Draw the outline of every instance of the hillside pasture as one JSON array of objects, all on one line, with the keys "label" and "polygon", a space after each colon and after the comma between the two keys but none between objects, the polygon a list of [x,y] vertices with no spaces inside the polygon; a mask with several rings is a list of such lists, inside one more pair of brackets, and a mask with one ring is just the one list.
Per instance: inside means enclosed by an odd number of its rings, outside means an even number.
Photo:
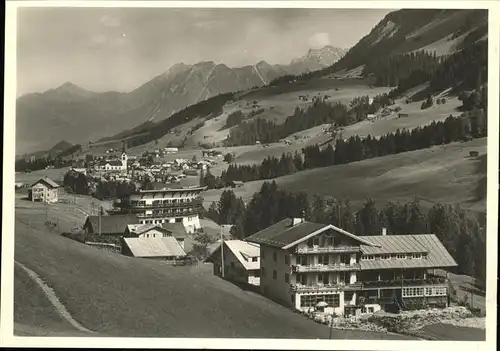
[{"label": "hillside pasture", "polygon": [[[22,223],[16,223],[15,248],[15,259],[37,273],[54,291],[73,318],[86,328],[105,336],[126,337],[212,337],[283,338],[328,338],[328,327],[314,322],[256,293],[244,290],[213,275],[211,266],[203,264],[186,267],[173,267],[160,261],[132,258],[109,252],[102,251],[56,235],[52,235],[41,229],[27,226]],[[333,339],[410,339],[406,337],[383,333],[333,330]],[[19,302],[29,291],[18,284],[15,293]],[[39,312],[39,318],[49,318],[48,312]],[[29,320],[18,318],[17,323],[30,324]],[[63,331],[62,327],[51,325],[54,332]],[[29,333],[29,329],[24,328],[23,334]]]},{"label": "hillside pasture", "polygon": [[[422,205],[429,207],[436,202],[453,204],[458,203],[464,208],[478,212],[485,212],[486,206],[485,199],[477,196],[477,187],[486,170],[480,167],[481,160],[469,157],[469,151],[478,151],[481,156],[486,153],[486,138],[464,143],[456,143],[365,160],[343,165],[339,165],[303,171],[275,179],[279,187],[293,192],[304,192],[310,195],[317,194],[327,197],[349,198],[354,208],[360,208],[369,196],[382,205],[390,201],[399,201],[404,202],[416,197],[421,200]],[[242,197],[245,202],[249,201],[255,192],[259,191],[264,181],[246,182],[242,188],[233,189],[237,197]],[[209,190],[204,193],[204,206],[208,207],[212,201],[217,201],[222,190]]]},{"label": "hillside pasture", "polygon": [[47,177],[62,185],[62,181],[65,174],[69,171],[69,167],[65,167],[61,168],[45,169],[33,171],[29,173],[21,172],[15,172],[15,182],[23,182],[30,185],[39,180],[43,178]]}]

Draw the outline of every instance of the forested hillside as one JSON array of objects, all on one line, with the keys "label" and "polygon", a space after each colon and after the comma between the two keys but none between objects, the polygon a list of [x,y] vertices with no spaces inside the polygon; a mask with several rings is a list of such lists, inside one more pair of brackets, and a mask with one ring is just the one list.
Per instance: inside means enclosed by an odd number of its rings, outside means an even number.
[{"label": "forested hillside", "polygon": [[255,194],[247,205],[230,190],[224,191],[219,202],[214,202],[205,215],[219,223],[233,224],[232,235],[238,238],[244,238],[287,217],[304,217],[310,221],[335,225],[357,235],[380,235],[382,227],[386,227],[389,235],[397,235],[431,233],[436,234],[459,265],[455,272],[474,276],[484,283],[486,276],[486,237],[484,216],[474,216],[457,206],[436,204],[428,211],[423,211],[417,199],[410,200],[405,203],[394,203],[378,204],[369,198],[357,213],[352,210],[349,199],[325,199],[319,196],[311,198],[304,193],[290,193],[279,188],[274,181],[264,183],[259,192]]}]

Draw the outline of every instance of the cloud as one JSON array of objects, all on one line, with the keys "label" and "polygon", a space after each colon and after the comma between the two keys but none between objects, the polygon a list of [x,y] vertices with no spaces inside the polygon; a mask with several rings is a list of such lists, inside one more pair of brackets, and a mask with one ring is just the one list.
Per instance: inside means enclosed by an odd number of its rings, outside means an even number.
[{"label": "cloud", "polygon": [[203,22],[198,22],[194,23],[194,26],[200,28],[213,28],[219,26],[221,23],[218,21],[201,21]]},{"label": "cloud", "polygon": [[107,15],[103,15],[100,19],[101,24],[107,27],[119,27],[121,24],[120,20],[118,18]]},{"label": "cloud", "polygon": [[321,32],[323,33],[316,33],[309,38],[309,45],[314,48],[322,48],[325,46],[330,45],[330,41],[329,34],[327,33]]},{"label": "cloud", "polygon": [[110,47],[113,46],[122,46],[126,44],[127,44],[127,38],[126,34],[122,33],[118,35],[113,35],[97,34],[93,36],[90,37],[90,47],[106,46]]}]

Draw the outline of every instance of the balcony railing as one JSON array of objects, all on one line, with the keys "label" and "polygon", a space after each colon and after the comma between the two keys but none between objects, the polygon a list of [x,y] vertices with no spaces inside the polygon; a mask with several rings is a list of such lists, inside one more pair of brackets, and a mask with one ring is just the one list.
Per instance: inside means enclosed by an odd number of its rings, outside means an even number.
[{"label": "balcony railing", "polygon": [[298,253],[304,254],[313,253],[339,253],[360,252],[361,248],[358,246],[327,246],[325,247],[300,247],[296,249],[297,254]]},{"label": "balcony railing", "polygon": [[312,272],[333,271],[347,271],[360,270],[360,264],[329,264],[327,265],[296,265],[292,266],[293,272]]},{"label": "balcony railing", "polygon": [[146,205],[132,204],[129,202],[114,202],[114,207],[125,209],[148,209],[171,208],[181,208],[185,207],[202,205],[204,200],[199,198],[197,199],[186,202],[168,203],[161,203]]},{"label": "balcony railing", "polygon": [[432,277],[423,279],[425,278],[406,279],[376,280],[371,281],[363,280],[363,288],[384,287],[395,287],[406,286],[410,285],[413,286],[432,285],[447,284],[447,279],[443,277]]},{"label": "balcony railing", "polygon": [[158,213],[148,214],[140,213],[142,214],[137,214],[137,218],[164,218],[183,217],[197,215],[201,213],[201,209],[193,209],[195,210],[178,212],[168,213]]},{"label": "balcony railing", "polygon": [[311,285],[302,285],[300,284],[292,285],[292,291],[297,292],[323,292],[330,291],[353,290],[358,290],[362,288],[362,283],[358,282],[350,284],[341,284],[343,283],[335,284]]}]

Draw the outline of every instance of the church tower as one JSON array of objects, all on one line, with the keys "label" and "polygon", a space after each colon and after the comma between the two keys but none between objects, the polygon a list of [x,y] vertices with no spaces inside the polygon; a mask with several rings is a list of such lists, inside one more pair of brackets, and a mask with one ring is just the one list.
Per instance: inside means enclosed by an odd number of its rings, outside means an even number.
[{"label": "church tower", "polygon": [[127,145],[125,141],[123,144],[122,155],[121,153],[122,170],[125,174],[126,173],[128,169],[128,164]]}]

